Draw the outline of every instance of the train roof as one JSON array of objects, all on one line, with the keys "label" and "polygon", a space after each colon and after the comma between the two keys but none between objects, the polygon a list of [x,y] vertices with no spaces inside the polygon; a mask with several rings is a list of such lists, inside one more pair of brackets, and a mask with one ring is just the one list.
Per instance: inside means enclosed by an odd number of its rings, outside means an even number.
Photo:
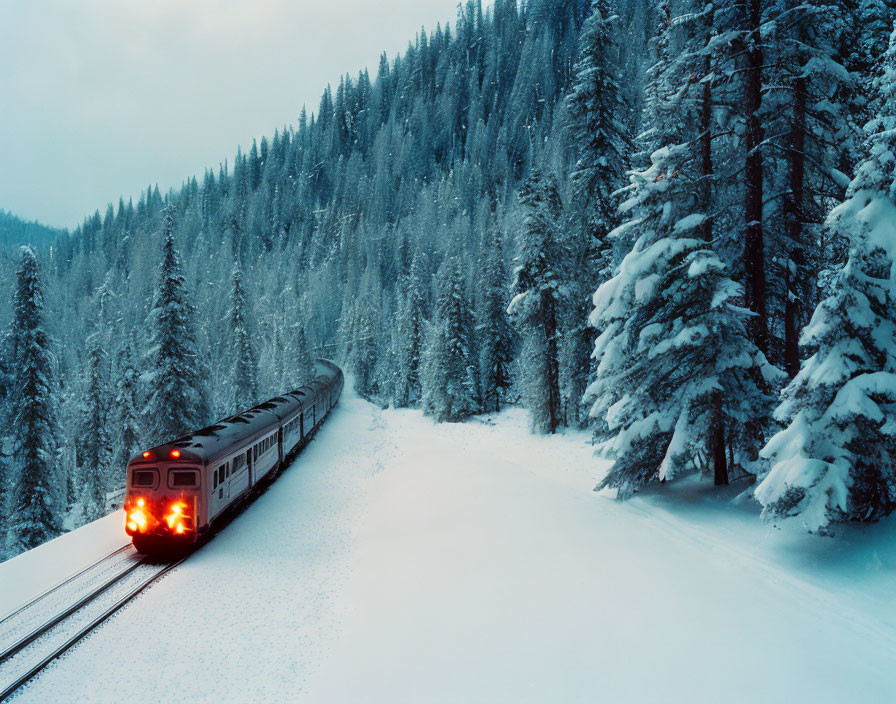
[{"label": "train roof", "polygon": [[315,377],[304,385],[288,393],[275,397],[246,410],[170,442],[149,449],[146,457],[143,452],[131,458],[129,464],[152,464],[171,460],[171,451],[176,450],[180,453],[176,461],[185,462],[207,463],[232,453],[236,446],[248,443],[276,428],[284,420],[312,403],[320,391],[342,373],[339,367],[328,360],[316,360],[315,365]]}]

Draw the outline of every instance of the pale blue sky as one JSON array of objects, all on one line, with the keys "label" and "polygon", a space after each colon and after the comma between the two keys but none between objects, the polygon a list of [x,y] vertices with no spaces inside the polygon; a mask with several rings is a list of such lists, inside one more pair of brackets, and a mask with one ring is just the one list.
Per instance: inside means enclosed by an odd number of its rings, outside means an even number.
[{"label": "pale blue sky", "polygon": [[303,103],[316,111],[321,90],[347,72],[354,74],[365,65],[374,73],[381,50],[394,57],[424,24],[429,31],[439,22],[454,21],[458,0],[0,0],[0,208],[52,225],[73,227],[86,215],[156,182],[164,190],[232,156],[236,147],[295,120]]}]

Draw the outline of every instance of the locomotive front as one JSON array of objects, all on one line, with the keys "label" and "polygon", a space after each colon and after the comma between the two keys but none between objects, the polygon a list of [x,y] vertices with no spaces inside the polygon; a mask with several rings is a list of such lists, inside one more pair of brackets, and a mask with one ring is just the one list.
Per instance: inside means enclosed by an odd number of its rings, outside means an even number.
[{"label": "locomotive front", "polygon": [[127,488],[124,508],[126,513],[126,533],[132,537],[135,546],[141,553],[156,552],[167,548],[186,547],[194,543],[203,524],[201,520],[201,487],[202,473],[199,458],[173,447],[164,454],[154,451],[147,451],[129,462],[127,470]]}]

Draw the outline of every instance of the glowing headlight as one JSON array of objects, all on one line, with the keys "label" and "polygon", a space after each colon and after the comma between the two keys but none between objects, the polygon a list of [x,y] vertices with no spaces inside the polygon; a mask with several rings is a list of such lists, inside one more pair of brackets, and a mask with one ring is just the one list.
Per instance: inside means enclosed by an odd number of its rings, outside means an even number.
[{"label": "glowing headlight", "polygon": [[144,512],[139,508],[131,511],[128,517],[128,527],[132,530],[145,530],[147,525],[147,518]]},{"label": "glowing headlight", "polygon": [[174,531],[179,534],[183,534],[186,530],[183,519],[187,518],[184,512],[186,506],[182,501],[172,503],[169,507],[169,513],[165,515],[164,519],[169,529]]}]

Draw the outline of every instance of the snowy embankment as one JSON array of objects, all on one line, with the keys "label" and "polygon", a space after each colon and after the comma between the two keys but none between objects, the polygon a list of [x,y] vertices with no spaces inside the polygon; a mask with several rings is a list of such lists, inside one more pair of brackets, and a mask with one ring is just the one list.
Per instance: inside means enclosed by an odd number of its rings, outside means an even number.
[{"label": "snowy embankment", "polygon": [[[896,554],[892,520],[864,531],[849,530],[833,541],[762,525],[750,504],[722,502],[711,489],[688,484],[621,504],[591,490],[602,472],[583,433],[550,438],[529,436],[525,413],[515,408],[488,422],[436,426],[415,411],[380,411],[348,391],[319,435],[277,483],[218,537],[35,681],[20,701],[105,701],[514,702],[566,702],[891,701],[896,682]],[[0,566],[4,605],[20,601],[26,587],[8,596],[6,584],[52,582],[120,543],[121,521],[105,519]]]}]

